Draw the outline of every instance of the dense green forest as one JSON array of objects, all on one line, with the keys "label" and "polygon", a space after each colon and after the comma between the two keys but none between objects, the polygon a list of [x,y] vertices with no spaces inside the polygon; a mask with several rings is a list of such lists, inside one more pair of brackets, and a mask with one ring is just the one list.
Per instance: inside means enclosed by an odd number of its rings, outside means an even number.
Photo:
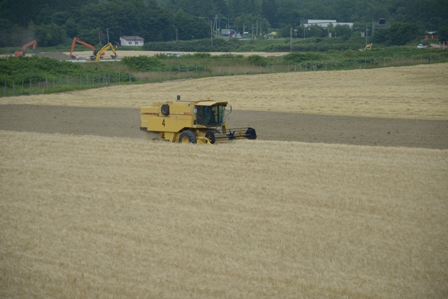
[{"label": "dense green forest", "polygon": [[[445,0],[292,0],[0,0],[0,47],[20,46],[29,41],[36,39],[40,47],[53,46],[69,43],[75,36],[92,44],[105,44],[108,40],[115,44],[122,35],[137,35],[143,37],[146,43],[210,38],[212,30],[231,28],[239,32],[248,31],[262,37],[269,32],[274,31],[278,32],[278,37],[289,37],[291,31],[296,38],[325,37],[331,31],[334,35],[350,37],[356,32],[368,28],[380,18],[385,18],[389,27],[380,30],[374,38],[374,42],[390,45],[402,45],[423,37],[426,31],[435,31],[439,41],[448,41],[448,6]],[[351,29],[343,26],[325,29],[315,26],[302,35],[301,19],[333,19],[339,22],[351,22],[356,25]]]}]

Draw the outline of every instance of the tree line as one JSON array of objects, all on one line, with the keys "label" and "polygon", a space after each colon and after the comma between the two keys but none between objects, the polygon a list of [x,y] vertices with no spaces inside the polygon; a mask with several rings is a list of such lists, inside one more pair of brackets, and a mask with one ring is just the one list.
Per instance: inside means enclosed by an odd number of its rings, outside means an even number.
[{"label": "tree line", "polygon": [[[152,1],[138,0],[114,0],[106,1],[88,0],[84,1],[78,0],[49,0],[45,1],[39,0],[3,0],[0,4],[0,46],[19,46],[28,41],[37,39],[39,46],[54,46],[65,43],[73,37],[77,37],[93,45],[106,44],[108,40],[114,44],[118,43],[120,36],[142,36],[146,42],[157,41],[170,41],[176,39],[200,39],[210,36],[210,27],[205,19],[191,15],[180,10],[174,12]],[[26,11],[21,7],[27,7]]]},{"label": "tree line", "polygon": [[303,19],[332,19],[341,22],[355,22],[355,29],[361,30],[367,24],[376,23],[379,18],[385,18],[387,23],[395,25],[380,34],[379,41],[395,44],[402,44],[406,41],[402,37],[396,43],[395,35],[405,31],[405,35],[422,34],[426,31],[437,31],[445,41],[448,30],[448,7],[445,0],[314,0],[0,0],[0,47],[18,46],[36,38],[40,46],[53,46],[66,43],[75,36],[92,44],[105,44],[108,40],[116,44],[122,35],[139,35],[147,42],[201,39],[210,38],[211,30],[227,28],[242,32],[261,35],[271,31],[277,31],[280,36],[288,37],[292,28],[295,37],[311,37],[328,36],[331,30],[336,36],[350,36],[353,30],[346,27],[330,28],[323,29],[315,26],[306,32],[300,33],[304,28],[301,23]]}]

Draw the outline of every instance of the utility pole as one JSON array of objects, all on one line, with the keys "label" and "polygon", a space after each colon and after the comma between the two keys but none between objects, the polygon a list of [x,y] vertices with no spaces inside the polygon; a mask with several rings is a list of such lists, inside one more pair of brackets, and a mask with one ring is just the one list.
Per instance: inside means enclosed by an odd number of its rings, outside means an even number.
[{"label": "utility pole", "polygon": [[210,20],[211,35],[211,47],[210,51],[212,50],[213,44],[213,40],[212,42],[213,36],[213,22],[214,21]]},{"label": "utility pole", "polygon": [[365,26],[365,30],[366,42],[366,46],[367,44],[367,34],[368,36],[367,31],[367,23]]},{"label": "utility pole", "polygon": [[216,28],[216,36],[215,36],[217,39],[218,35],[218,24],[219,20],[218,15],[215,15],[214,21],[214,25],[213,27],[214,31]]},{"label": "utility pole", "polygon": [[109,28],[106,28],[107,32],[107,44],[109,44]]},{"label": "utility pole", "polygon": [[213,20],[212,20],[207,17],[202,17],[205,19],[207,19],[210,24],[210,33],[211,45],[210,52],[213,45]]},{"label": "utility pole", "polygon": [[301,26],[303,26],[303,38],[305,38],[305,19],[303,18],[301,18],[300,21]]},{"label": "utility pole", "polygon": [[292,52],[292,26],[290,29],[290,52]]}]

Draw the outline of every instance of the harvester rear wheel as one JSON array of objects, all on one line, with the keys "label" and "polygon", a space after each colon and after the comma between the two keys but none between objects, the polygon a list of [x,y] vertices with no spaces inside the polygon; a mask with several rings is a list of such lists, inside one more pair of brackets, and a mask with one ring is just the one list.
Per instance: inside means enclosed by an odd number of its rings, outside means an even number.
[{"label": "harvester rear wheel", "polygon": [[197,138],[195,134],[191,131],[190,130],[186,130],[182,132],[179,137],[179,143],[192,143],[196,144],[197,142]]},{"label": "harvester rear wheel", "polygon": [[167,116],[168,116],[170,112],[169,105],[167,104],[163,104],[161,107],[161,111],[162,115]]}]

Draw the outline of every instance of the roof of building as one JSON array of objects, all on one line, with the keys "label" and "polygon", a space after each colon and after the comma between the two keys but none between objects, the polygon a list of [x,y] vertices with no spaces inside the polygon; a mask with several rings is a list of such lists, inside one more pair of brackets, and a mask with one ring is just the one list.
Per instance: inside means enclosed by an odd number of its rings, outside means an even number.
[{"label": "roof of building", "polygon": [[137,36],[122,36],[119,38],[121,38],[128,41],[143,41],[145,40],[141,37]]},{"label": "roof of building", "polygon": [[338,21],[334,20],[328,20],[312,19],[307,19],[305,20],[309,23],[307,24],[323,23],[335,23]]}]

